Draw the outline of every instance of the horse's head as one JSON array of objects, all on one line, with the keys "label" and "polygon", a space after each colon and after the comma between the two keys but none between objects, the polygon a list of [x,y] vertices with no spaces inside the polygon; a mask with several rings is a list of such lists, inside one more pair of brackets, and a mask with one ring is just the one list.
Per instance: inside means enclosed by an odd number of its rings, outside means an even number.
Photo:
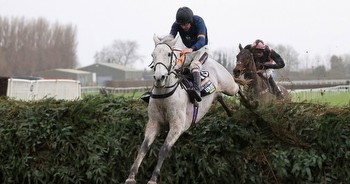
[{"label": "horse's head", "polygon": [[162,39],[161,41],[155,34],[153,38],[154,39],[155,45],[154,51],[152,52],[153,62],[154,77],[155,83],[155,87],[165,87],[166,83],[166,80],[171,72],[172,72],[175,62],[174,53],[172,49],[172,48],[175,44],[177,40],[171,37],[167,37]]},{"label": "horse's head", "polygon": [[253,54],[247,49],[243,49],[243,48],[241,44],[239,44],[239,46],[240,52],[237,54],[236,59],[236,65],[234,69],[233,68],[233,73],[236,78],[243,74],[244,73],[248,70],[253,71],[251,70],[256,70],[254,61]]}]

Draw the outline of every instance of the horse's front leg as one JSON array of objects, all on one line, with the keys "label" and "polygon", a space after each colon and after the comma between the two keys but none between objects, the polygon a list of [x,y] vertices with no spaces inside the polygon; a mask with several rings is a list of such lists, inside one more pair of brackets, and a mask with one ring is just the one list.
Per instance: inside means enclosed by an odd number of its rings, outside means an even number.
[{"label": "horse's front leg", "polygon": [[151,145],[154,141],[160,130],[160,126],[158,122],[156,122],[149,120],[146,126],[145,135],[144,139],[140,147],[136,158],[130,170],[130,173],[126,181],[125,180],[125,184],[135,184],[136,182],[135,177],[137,173],[141,163],[148,151]]},{"label": "horse's front leg", "polygon": [[170,123],[169,126],[170,127],[169,132],[166,138],[164,143],[161,148],[159,154],[157,164],[151,178],[148,183],[149,184],[156,184],[157,182],[158,177],[160,174],[160,170],[165,159],[169,153],[171,149],[175,143],[179,138],[184,131],[186,131],[184,129],[183,122],[186,120],[182,120],[178,119],[177,120]]},{"label": "horse's front leg", "polygon": [[218,96],[216,97],[217,99],[224,109],[229,117],[232,117],[233,113],[237,110],[234,109],[230,110],[224,101],[223,97],[221,93],[217,93],[216,95]]},{"label": "horse's front leg", "polygon": [[258,102],[257,101],[253,101],[249,100],[247,96],[240,90],[239,89],[238,93],[240,97],[240,101],[242,105],[243,104],[246,108],[251,109],[256,109],[258,105]]}]

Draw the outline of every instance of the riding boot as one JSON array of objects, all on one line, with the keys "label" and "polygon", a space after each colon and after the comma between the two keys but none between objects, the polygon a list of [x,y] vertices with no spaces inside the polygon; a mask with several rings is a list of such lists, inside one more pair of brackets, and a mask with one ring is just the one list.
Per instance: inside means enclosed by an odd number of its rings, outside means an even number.
[{"label": "riding boot", "polygon": [[269,82],[272,87],[273,90],[278,100],[279,99],[283,99],[284,97],[282,92],[280,88],[275,81],[271,75],[269,78]]},{"label": "riding boot", "polygon": [[193,90],[192,88],[193,93],[192,94],[194,98],[195,98],[197,102],[200,102],[202,100],[201,97],[201,92],[200,94],[201,88],[201,80],[200,73],[197,71],[193,71],[192,73],[194,81],[193,79]]},{"label": "riding boot", "polygon": [[151,92],[145,92],[140,98],[147,103],[149,103],[150,97],[151,96]]}]

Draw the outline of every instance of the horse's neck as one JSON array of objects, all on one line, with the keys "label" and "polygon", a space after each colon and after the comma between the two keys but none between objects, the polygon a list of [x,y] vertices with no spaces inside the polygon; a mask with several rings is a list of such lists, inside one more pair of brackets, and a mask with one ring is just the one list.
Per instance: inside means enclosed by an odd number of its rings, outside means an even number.
[{"label": "horse's neck", "polygon": [[257,81],[259,77],[257,73],[255,72],[257,71],[250,71],[244,74],[244,76],[245,79],[251,79],[253,81],[257,82]]},{"label": "horse's neck", "polygon": [[174,74],[170,74],[167,79],[166,82],[166,86],[171,86],[177,83],[178,80]]}]

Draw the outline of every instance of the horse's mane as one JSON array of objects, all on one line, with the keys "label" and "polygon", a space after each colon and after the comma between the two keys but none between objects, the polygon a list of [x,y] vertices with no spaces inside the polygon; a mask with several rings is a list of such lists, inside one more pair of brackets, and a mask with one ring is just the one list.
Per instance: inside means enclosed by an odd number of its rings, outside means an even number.
[{"label": "horse's mane", "polygon": [[244,48],[240,51],[242,54],[248,55],[252,52],[248,49],[244,49]]}]

